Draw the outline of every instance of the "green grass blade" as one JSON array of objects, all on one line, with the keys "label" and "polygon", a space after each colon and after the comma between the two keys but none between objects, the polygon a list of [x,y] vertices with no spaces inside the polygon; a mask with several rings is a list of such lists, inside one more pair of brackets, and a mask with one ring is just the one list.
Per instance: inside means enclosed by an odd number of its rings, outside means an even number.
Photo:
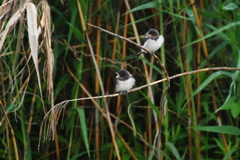
[{"label": "green grass blade", "polygon": [[154,8],[158,6],[158,2],[156,0],[148,3],[143,4],[132,9],[125,13],[124,16],[126,14],[140,10],[142,10],[150,8]]},{"label": "green grass blade", "polygon": [[204,39],[206,39],[213,36],[214,35],[215,35],[222,32],[223,31],[231,28],[235,26],[240,25],[240,21],[236,21],[238,22],[233,22],[229,24],[217,29],[201,38],[198,39],[184,46],[183,47],[183,48],[189,46],[198,42]]},{"label": "green grass blade", "polygon": [[55,99],[59,93],[65,86],[69,81],[71,77],[69,76],[71,75],[66,74],[62,76],[59,81],[56,87],[55,93],[54,97],[55,95]]},{"label": "green grass blade", "polygon": [[85,116],[84,109],[80,108],[76,108],[77,111],[79,116],[81,127],[81,131],[84,143],[88,153],[89,159],[90,157],[90,153],[88,141],[87,126]]},{"label": "green grass blade", "polygon": [[229,134],[239,136],[240,134],[240,129],[236,127],[232,126],[198,126],[194,127],[191,127],[191,128],[203,131],[211,132],[220,133]]},{"label": "green grass blade", "polygon": [[[233,80],[230,86],[229,93],[229,94],[224,103],[220,108],[215,111],[215,113],[218,112],[218,111],[223,109],[225,105],[231,98],[233,93],[236,94],[233,92],[236,92],[236,83],[239,76],[239,71],[235,71],[232,75],[233,76],[231,76]],[[238,58],[237,68],[240,68],[240,58]],[[240,56],[240,52],[238,49],[238,53]],[[234,114],[233,116],[235,116]]]},{"label": "green grass blade", "polygon": [[[223,160],[227,160],[237,149],[234,149],[230,151],[224,156]],[[238,149],[239,151],[239,148]]]},{"label": "green grass blade", "polygon": [[[220,76],[224,75],[232,78],[233,74],[234,73],[223,71],[220,71],[216,72],[211,75],[204,81],[202,83],[194,92],[191,97],[192,98],[198,93],[203,90],[206,86],[210,84],[212,80],[213,80]],[[216,111],[217,112],[221,107]],[[187,102],[186,104],[183,106],[186,106]]]},{"label": "green grass blade", "polygon": [[181,160],[181,158],[177,149],[171,142],[166,142],[168,143],[164,143],[170,148],[170,150],[173,154],[175,156],[176,160]]},{"label": "green grass blade", "polygon": [[145,62],[151,67],[155,69],[158,73],[162,74],[162,73],[161,69],[157,66],[148,61],[146,58],[143,58],[139,56],[139,59],[143,60]]},{"label": "green grass blade", "polygon": [[210,82],[218,77],[223,75],[227,76],[232,77],[232,73],[224,71],[219,71],[217,72],[216,72],[209,76],[198,88],[199,89],[196,89],[192,96],[193,97],[194,96],[207,86],[209,83],[210,85]]}]

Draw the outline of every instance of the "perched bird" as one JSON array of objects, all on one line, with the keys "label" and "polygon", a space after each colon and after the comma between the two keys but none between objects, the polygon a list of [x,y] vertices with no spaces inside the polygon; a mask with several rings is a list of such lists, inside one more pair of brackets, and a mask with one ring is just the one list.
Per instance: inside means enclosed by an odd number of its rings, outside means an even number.
[{"label": "perched bird", "polygon": [[116,83],[115,92],[119,92],[119,94],[123,94],[125,93],[132,88],[135,83],[135,80],[130,73],[126,70],[121,70],[118,72],[116,72],[117,76],[116,77]]},{"label": "perched bird", "polygon": [[[159,33],[157,30],[153,29],[149,29],[147,33],[145,34],[143,39],[142,42],[142,47],[146,48],[147,49],[152,52],[156,52],[162,45],[164,42],[164,38],[161,34],[160,36]],[[143,49],[139,48],[139,50],[133,55],[136,56],[137,56],[137,57],[143,53],[147,53],[148,52]]]}]

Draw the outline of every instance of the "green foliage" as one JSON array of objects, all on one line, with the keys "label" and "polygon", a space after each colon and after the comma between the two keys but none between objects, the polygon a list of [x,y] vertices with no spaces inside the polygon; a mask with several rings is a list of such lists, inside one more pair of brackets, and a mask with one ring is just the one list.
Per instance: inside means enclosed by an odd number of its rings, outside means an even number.
[{"label": "green foliage", "polygon": [[86,149],[88,153],[89,159],[90,157],[89,147],[87,134],[88,133],[87,130],[88,130],[87,125],[85,121],[86,120],[85,118],[85,114],[83,109],[79,108],[75,109],[77,110],[79,117],[81,126],[81,130],[80,130],[82,133],[83,140],[86,147]]},{"label": "green foliage", "polygon": [[223,133],[235,135],[240,135],[240,129],[237,128],[232,126],[195,126],[197,127],[192,127],[192,128],[204,131],[213,132],[219,133]]}]

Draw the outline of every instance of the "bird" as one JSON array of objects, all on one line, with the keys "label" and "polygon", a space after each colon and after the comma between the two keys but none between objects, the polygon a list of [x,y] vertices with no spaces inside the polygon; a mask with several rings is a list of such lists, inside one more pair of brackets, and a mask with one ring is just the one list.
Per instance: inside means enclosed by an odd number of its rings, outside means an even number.
[{"label": "bird", "polygon": [[128,93],[126,92],[131,89],[135,83],[135,80],[130,73],[126,70],[121,70],[118,72],[116,72],[117,76],[116,77],[116,81],[115,92],[117,92],[121,95],[122,94]]},{"label": "bird", "polygon": [[[153,29],[149,29],[147,33],[144,36],[143,41],[142,39],[142,44],[141,46],[145,48],[154,53],[155,52],[163,45],[164,41],[164,37],[161,35],[159,35],[159,32],[157,30]],[[143,53],[147,53],[148,52],[141,48],[139,48],[139,50],[133,55],[137,57],[139,56]]]}]

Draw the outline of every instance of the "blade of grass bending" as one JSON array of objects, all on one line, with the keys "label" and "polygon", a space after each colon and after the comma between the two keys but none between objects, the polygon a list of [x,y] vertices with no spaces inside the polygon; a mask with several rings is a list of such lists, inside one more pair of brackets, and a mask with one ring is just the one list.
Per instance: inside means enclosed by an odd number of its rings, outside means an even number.
[{"label": "blade of grass bending", "polygon": [[166,143],[165,143],[170,149],[174,156],[175,156],[176,160],[181,160],[181,158],[178,151],[174,145],[172,144],[174,143],[168,142]]},{"label": "blade of grass bending", "polygon": [[204,131],[211,132],[220,133],[229,134],[233,135],[238,136],[240,135],[240,129],[236,127],[232,126],[197,126],[195,127],[191,127],[191,128]]},{"label": "blade of grass bending", "polygon": [[159,74],[164,74],[162,72],[157,66],[150,62],[144,57],[139,57],[139,59],[140,59],[150,66],[151,67],[155,69]]},{"label": "blade of grass bending", "polygon": [[123,14],[127,14],[135,11],[142,10],[150,8],[156,8],[154,7],[158,6],[158,4],[157,0],[147,3],[141,5],[132,9],[125,13]]},{"label": "blade of grass bending", "polygon": [[28,32],[30,47],[31,51],[31,55],[33,59],[37,75],[38,79],[39,88],[41,97],[42,97],[41,81],[40,78],[38,63],[38,39],[37,22],[37,11],[36,7],[33,3],[29,2],[27,2],[27,20]]},{"label": "blade of grass bending", "polygon": [[[229,94],[226,99],[223,105],[216,110],[215,113],[218,112],[218,111],[223,109],[225,105],[229,100],[230,99],[233,92],[235,92],[236,88],[236,82],[238,78],[239,74],[239,71],[235,71],[237,72],[233,73],[232,77],[233,81],[230,86],[230,89]],[[240,68],[240,58],[238,58],[237,68]],[[238,49],[238,53],[240,56],[240,52]]]},{"label": "blade of grass bending", "polygon": [[234,22],[224,26],[218,29],[217,29],[201,38],[198,39],[192,42],[187,44],[188,45],[183,46],[183,48],[196,43],[204,39],[206,39],[223,31],[231,28],[235,26],[240,25],[240,21],[236,21],[238,22]]},{"label": "blade of grass bending", "polygon": [[227,76],[232,77],[232,73],[224,71],[219,71],[217,72],[216,72],[211,75],[203,82],[202,83],[195,91],[191,96],[192,99],[198,92],[199,92],[203,89],[209,84],[210,84],[211,81],[215,79],[219,76],[223,75]]},{"label": "blade of grass bending", "polygon": [[235,149],[234,149],[230,151],[224,156],[223,160],[227,160],[232,154],[233,153],[237,150],[239,150],[239,148]]},{"label": "blade of grass bending", "polygon": [[81,127],[80,132],[82,133],[83,139],[88,155],[89,158],[91,159],[89,147],[88,138],[87,129],[86,120],[85,116],[84,109],[80,108],[75,108],[77,111],[79,116]]}]

